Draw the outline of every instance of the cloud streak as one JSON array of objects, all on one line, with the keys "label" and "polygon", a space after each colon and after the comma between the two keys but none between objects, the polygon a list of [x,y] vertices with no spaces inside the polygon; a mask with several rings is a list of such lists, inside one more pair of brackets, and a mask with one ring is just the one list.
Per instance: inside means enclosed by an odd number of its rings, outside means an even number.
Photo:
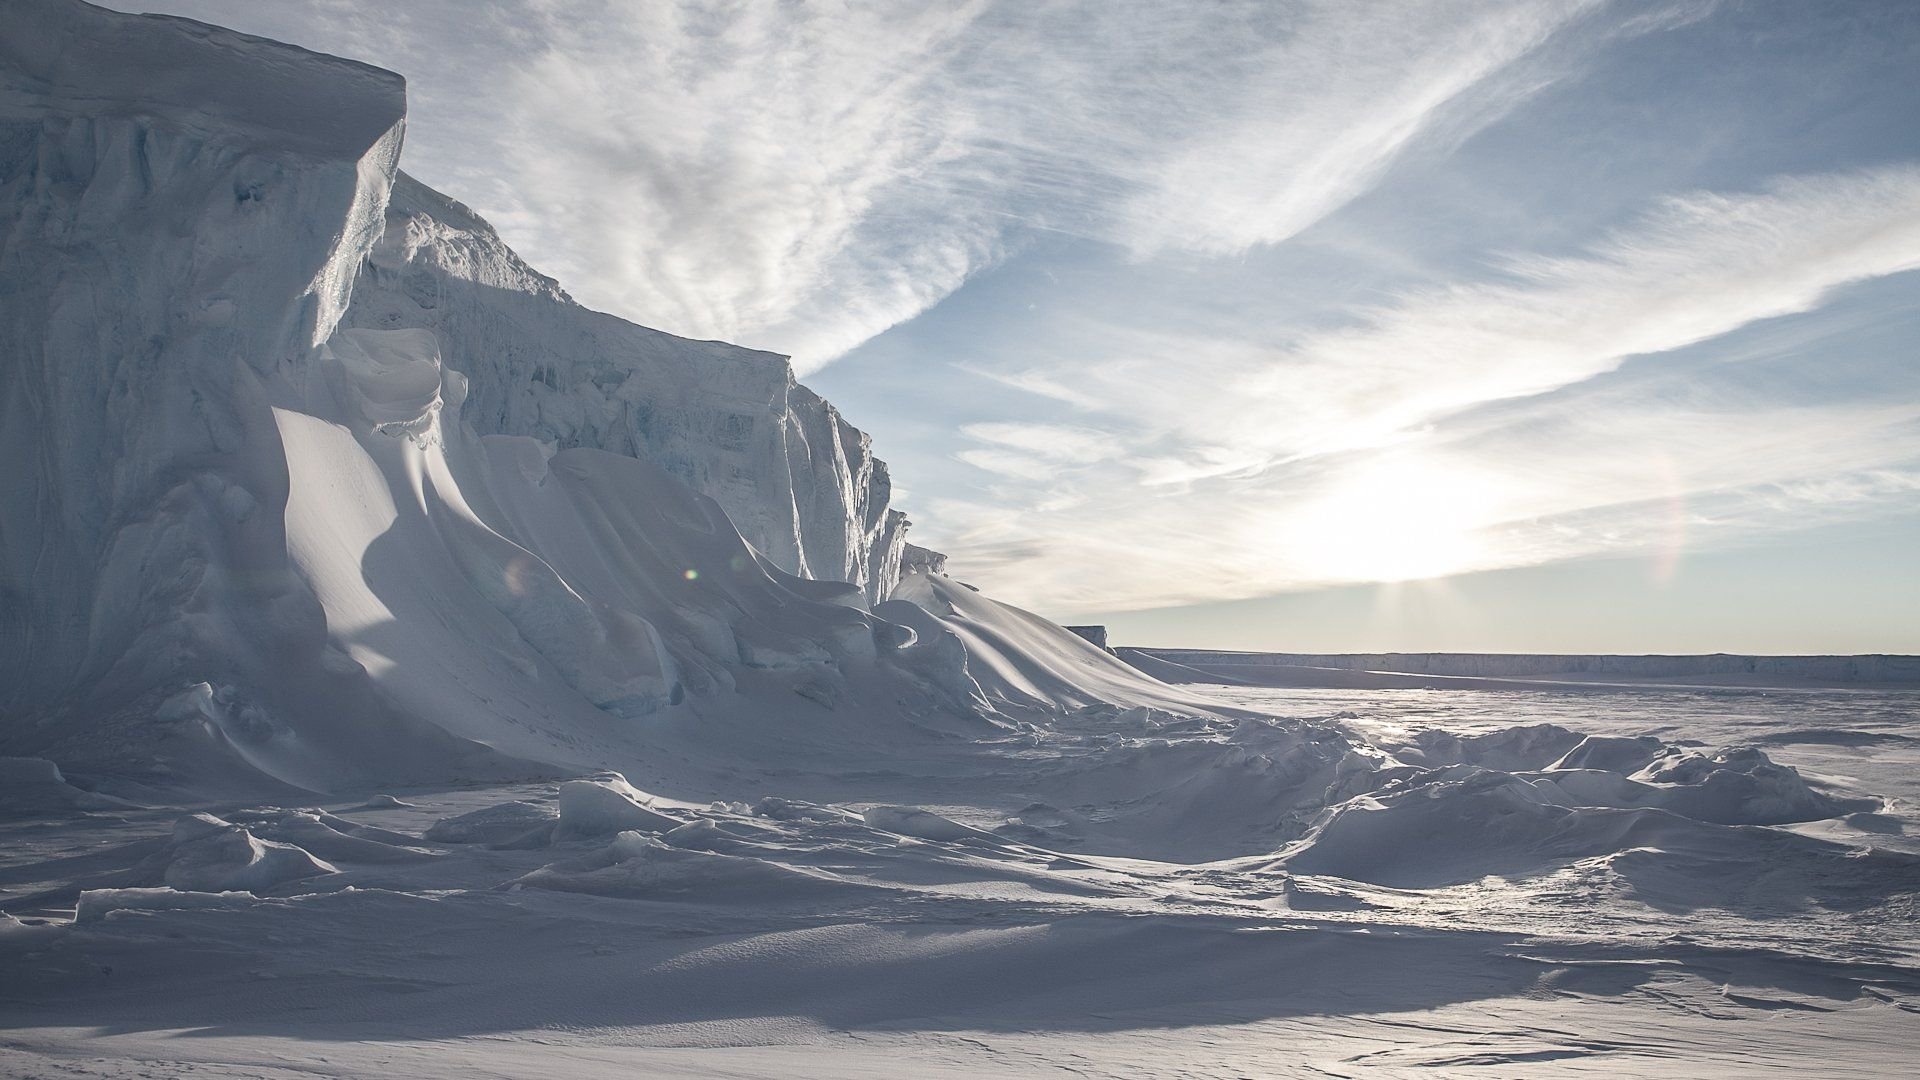
[{"label": "cloud streak", "polygon": [[615,3],[611,0],[513,0],[476,13],[450,0],[422,0],[403,9],[346,0],[294,7],[219,0],[173,0],[163,8],[352,53],[406,72],[418,107],[409,137],[408,166],[428,182],[447,184],[585,302],[663,329],[792,353],[803,374],[937,303],[978,271],[1038,238],[1067,234],[1118,246],[1139,256],[1232,254],[1285,240],[1368,190],[1412,147],[1470,135],[1553,76],[1529,60],[1567,27],[1592,24],[1602,0],[1426,0],[1364,5],[1328,0],[1181,5],[1103,0],[978,0],[940,5]]},{"label": "cloud streak", "polygon": [[1244,90],[1163,158],[1150,158],[1135,170],[1139,191],[1123,206],[1125,240],[1139,254],[1174,249],[1235,256],[1256,245],[1284,242],[1370,189],[1396,160],[1421,138],[1457,139],[1482,126],[1538,86],[1525,80],[1496,85],[1498,76],[1546,43],[1555,32],[1601,7],[1597,0],[1533,4],[1419,4],[1361,11],[1352,5],[1306,7],[1293,34],[1267,44],[1246,62],[1249,72]]},{"label": "cloud streak", "polygon": [[547,0],[541,54],[515,71],[510,98],[518,132],[505,159],[525,193],[564,192],[546,229],[569,240],[562,262],[581,296],[697,336],[719,336],[792,353],[803,373],[939,301],[975,272],[1035,235],[1065,232],[1152,252],[1232,253],[1284,240],[1367,190],[1407,147],[1438,128],[1455,137],[1484,123],[1532,85],[1495,78],[1598,3],[1465,0],[1395,5],[1390,12],[1316,1],[1291,5],[965,4],[914,13],[806,3],[707,10],[696,19],[677,6],[602,6]]},{"label": "cloud streak", "polygon": [[[1416,290],[1390,304],[1356,312],[1346,324],[1279,346],[1261,343],[1259,327],[1223,327],[1219,336],[1181,336],[1123,326],[1091,326],[1075,333],[1113,360],[1089,366],[1075,385],[1082,406],[1116,417],[1147,418],[1176,442],[1187,468],[1152,461],[1159,476],[1192,479],[1297,458],[1385,445],[1441,418],[1490,402],[1543,393],[1614,370],[1629,357],[1671,351],[1759,320],[1811,310],[1837,287],[1920,267],[1920,167],[1904,166],[1841,174],[1781,179],[1755,193],[1692,193],[1667,199],[1636,221],[1572,257],[1507,256],[1494,279]],[[1029,371],[1018,378],[1030,384],[1054,376]]]},{"label": "cloud streak", "polygon": [[[1196,340],[1114,326],[1073,332],[1073,341],[1097,334],[1122,362],[1082,365],[1076,428],[1109,431],[1130,453],[1082,462],[1008,460],[1023,447],[1003,445],[996,473],[1044,475],[1043,497],[1066,483],[1101,496],[1054,514],[1018,506],[1019,491],[996,485],[995,500],[1016,499],[1013,511],[984,502],[937,505],[933,521],[957,524],[956,563],[965,566],[976,538],[986,552],[1047,550],[1046,558],[991,564],[985,583],[1067,614],[1233,598],[1345,581],[1483,569],[1638,550],[1667,541],[1674,505],[1705,514],[1690,529],[1692,540],[1849,514],[1908,490],[1885,480],[1920,460],[1920,407],[1910,399],[1784,402],[1725,389],[1702,398],[1699,370],[1659,371],[1678,350],[1818,307],[1845,285],[1920,269],[1920,168],[1897,167],[1776,180],[1757,191],[1672,196],[1575,255],[1505,257],[1481,280],[1417,290],[1282,346],[1260,347],[1253,332]],[[1650,376],[1610,389],[1594,381],[1637,355]],[[1776,347],[1817,354],[1822,344],[1789,325]],[[1727,351],[1727,365],[1779,357],[1761,346]],[[1010,382],[1043,387],[1058,378],[1042,366]]]}]

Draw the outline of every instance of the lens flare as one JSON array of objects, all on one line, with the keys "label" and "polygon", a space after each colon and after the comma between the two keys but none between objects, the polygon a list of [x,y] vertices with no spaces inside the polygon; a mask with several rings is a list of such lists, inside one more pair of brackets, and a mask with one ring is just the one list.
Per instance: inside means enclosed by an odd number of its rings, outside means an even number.
[{"label": "lens flare", "polygon": [[1481,532],[1494,518],[1495,490],[1488,478],[1459,470],[1403,461],[1374,466],[1340,481],[1333,491],[1301,509],[1290,552],[1303,571],[1322,580],[1388,582],[1431,578],[1476,568],[1488,553]]}]

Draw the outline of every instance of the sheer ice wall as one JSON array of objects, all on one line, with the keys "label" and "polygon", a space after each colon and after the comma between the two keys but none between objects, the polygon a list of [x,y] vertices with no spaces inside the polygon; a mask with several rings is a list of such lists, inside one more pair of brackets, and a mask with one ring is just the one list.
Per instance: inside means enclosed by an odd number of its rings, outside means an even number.
[{"label": "sheer ice wall", "polygon": [[[377,235],[405,124],[404,80],[378,69],[180,19],[124,15],[61,0],[9,0],[0,11],[0,468],[0,738],[13,749],[188,771],[249,754],[236,739],[279,740],[304,770],[339,778],[357,770],[328,746],[392,760],[462,761],[463,751],[439,731],[392,714],[362,673],[329,661],[325,613],[288,558],[283,514],[289,479],[269,404],[284,373],[334,331],[362,253]],[[329,737],[305,746],[276,717],[299,716],[324,697],[329,713],[310,717]],[[245,696],[191,690],[250,686]]]},{"label": "sheer ice wall", "polygon": [[396,179],[383,234],[361,272],[344,325],[376,329],[426,328],[435,332],[448,365],[466,374],[471,388],[463,418],[483,434],[528,435],[564,448],[593,447],[648,460],[720,504],[743,535],[780,568],[801,576],[860,584],[871,603],[887,598],[898,579],[906,518],[888,507],[891,486],[886,465],[872,454],[869,437],[845,421],[832,405],[795,381],[785,357],[718,342],[691,341],[580,307],[553,280],[528,267],[477,214],[404,174]]}]

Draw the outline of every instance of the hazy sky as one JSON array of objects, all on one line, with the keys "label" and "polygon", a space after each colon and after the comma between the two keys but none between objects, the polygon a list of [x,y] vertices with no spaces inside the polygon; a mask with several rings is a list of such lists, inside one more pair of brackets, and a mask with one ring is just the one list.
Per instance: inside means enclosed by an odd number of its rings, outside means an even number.
[{"label": "hazy sky", "polygon": [[403,167],[473,206],[583,302],[665,330],[785,351],[891,461],[920,542],[950,552],[955,575],[1061,620],[1110,620],[1122,642],[1310,649],[1920,651],[1920,3],[1874,2],[1142,2],[910,4],[159,0],[145,5],[364,59],[405,73],[413,103]]}]

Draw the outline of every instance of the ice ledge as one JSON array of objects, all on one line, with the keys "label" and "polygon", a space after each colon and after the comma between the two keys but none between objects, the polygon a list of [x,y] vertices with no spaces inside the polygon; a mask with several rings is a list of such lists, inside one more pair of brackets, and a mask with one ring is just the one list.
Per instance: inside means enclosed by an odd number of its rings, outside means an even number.
[{"label": "ice ledge", "polygon": [[241,134],[260,145],[322,157],[358,159],[406,117],[405,82],[400,75],[375,67],[173,16],[120,14],[73,0],[0,0],[0,116],[34,115],[50,111],[78,116],[149,117],[198,131]]}]

